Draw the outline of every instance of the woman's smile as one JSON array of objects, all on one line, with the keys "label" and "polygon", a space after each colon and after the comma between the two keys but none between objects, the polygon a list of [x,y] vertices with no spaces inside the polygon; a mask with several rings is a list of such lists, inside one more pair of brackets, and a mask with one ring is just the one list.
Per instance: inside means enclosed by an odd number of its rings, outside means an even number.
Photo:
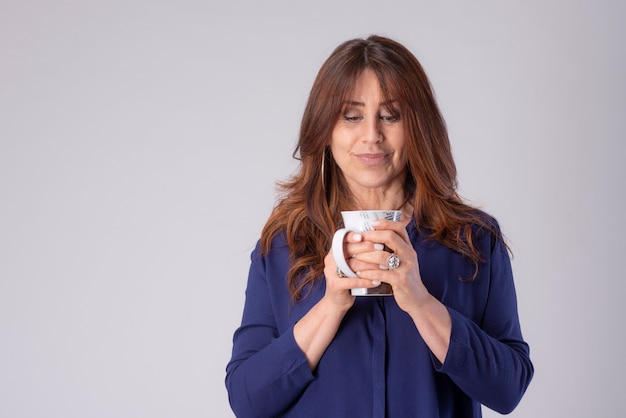
[{"label": "woman's smile", "polygon": [[380,152],[382,153],[361,153],[355,154],[355,157],[364,164],[368,166],[375,166],[384,164],[387,160],[389,154]]}]

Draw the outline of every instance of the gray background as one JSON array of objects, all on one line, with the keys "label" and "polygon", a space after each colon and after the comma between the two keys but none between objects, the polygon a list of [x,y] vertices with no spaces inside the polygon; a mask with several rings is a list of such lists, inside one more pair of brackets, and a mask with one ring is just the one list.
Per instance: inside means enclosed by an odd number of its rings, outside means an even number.
[{"label": "gray background", "polygon": [[291,157],[304,104],[318,67],[339,42],[376,32],[404,42],[422,61],[431,79],[450,131],[463,196],[498,217],[512,245],[523,331],[531,347],[537,375],[513,417],[619,417],[626,369],[623,353],[624,236],[624,143],[626,6],[620,1],[391,1],[241,2],[117,0],[0,1],[0,417],[230,417],[223,381],[233,332],[240,320],[249,254],[274,203],[274,182],[290,175],[296,165]]}]

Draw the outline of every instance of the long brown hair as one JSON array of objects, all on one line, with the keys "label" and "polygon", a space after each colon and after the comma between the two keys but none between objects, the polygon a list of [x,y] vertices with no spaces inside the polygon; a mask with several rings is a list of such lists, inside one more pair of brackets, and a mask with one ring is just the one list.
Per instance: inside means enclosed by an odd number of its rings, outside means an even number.
[{"label": "long brown hair", "polygon": [[291,263],[287,279],[291,298],[298,300],[305,296],[305,289],[323,274],[323,260],[329,249],[333,233],[342,224],[340,210],[354,209],[352,197],[340,171],[329,150],[332,131],[343,110],[343,105],[353,89],[359,76],[366,68],[375,72],[386,100],[395,99],[404,126],[408,168],[404,188],[406,197],[413,205],[416,225],[431,238],[460,253],[474,263],[475,271],[470,281],[476,277],[478,265],[482,258],[475,245],[472,225],[485,229],[499,236],[494,226],[480,211],[465,204],[457,193],[456,169],[444,120],[441,115],[428,79],[420,63],[408,49],[396,41],[378,36],[371,36],[366,39],[352,39],[338,46],[322,66],[313,84],[301,123],[299,140],[293,157],[301,161],[298,171],[286,181],[278,183],[280,197],[261,234],[261,250],[267,253],[276,234],[284,232],[290,252]]}]

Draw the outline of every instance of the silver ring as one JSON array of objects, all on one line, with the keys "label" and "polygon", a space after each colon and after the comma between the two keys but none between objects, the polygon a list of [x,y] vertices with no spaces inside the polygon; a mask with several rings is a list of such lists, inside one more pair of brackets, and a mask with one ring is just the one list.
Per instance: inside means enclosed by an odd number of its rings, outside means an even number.
[{"label": "silver ring", "polygon": [[338,266],[336,269],[336,273],[338,277],[342,278],[346,278],[347,277],[339,268]]},{"label": "silver ring", "polygon": [[399,267],[400,265],[400,261],[399,257],[395,254],[391,254],[388,258],[387,261],[387,265],[389,269],[389,270],[393,270]]}]

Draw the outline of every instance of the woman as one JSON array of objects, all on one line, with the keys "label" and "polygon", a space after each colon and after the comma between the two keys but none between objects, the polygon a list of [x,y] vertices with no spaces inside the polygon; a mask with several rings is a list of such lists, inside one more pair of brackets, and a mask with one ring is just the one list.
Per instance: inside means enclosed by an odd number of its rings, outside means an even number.
[{"label": "woman", "polygon": [[[461,201],[456,191],[456,171],[445,126],[426,76],[418,61],[405,47],[390,39],[373,36],[344,42],[327,59],[316,78],[303,117],[297,151],[301,163],[299,172],[281,186],[283,194],[268,220],[252,257],[241,327],[235,332],[232,358],[227,367],[226,383],[233,412],[240,417],[480,417],[482,404],[502,413],[509,413],[518,404],[534,373],[519,325],[515,291],[507,249],[495,219]],[[379,221],[373,231],[345,236],[345,253],[350,267],[359,277],[343,278],[329,249],[334,231],[342,226],[340,210],[402,209],[403,222]],[[378,286],[383,281],[393,287],[393,297],[352,297],[348,289]],[[386,264],[392,252],[401,262],[391,270]]]}]

